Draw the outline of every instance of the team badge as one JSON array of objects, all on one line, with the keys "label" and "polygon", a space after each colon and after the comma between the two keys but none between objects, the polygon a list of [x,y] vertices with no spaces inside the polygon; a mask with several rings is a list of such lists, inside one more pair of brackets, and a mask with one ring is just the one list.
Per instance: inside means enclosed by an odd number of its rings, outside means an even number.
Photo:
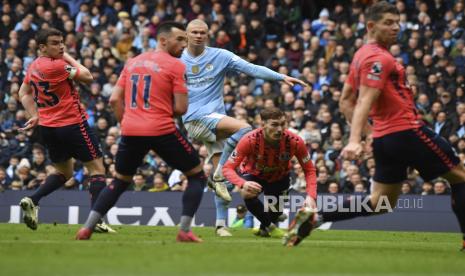
[{"label": "team badge", "polygon": [[191,67],[193,68],[191,69],[193,74],[198,74],[200,70],[200,69],[199,65],[195,65]]},{"label": "team badge", "polygon": [[209,71],[211,71],[213,68],[213,64],[207,64],[206,66],[206,70]]}]

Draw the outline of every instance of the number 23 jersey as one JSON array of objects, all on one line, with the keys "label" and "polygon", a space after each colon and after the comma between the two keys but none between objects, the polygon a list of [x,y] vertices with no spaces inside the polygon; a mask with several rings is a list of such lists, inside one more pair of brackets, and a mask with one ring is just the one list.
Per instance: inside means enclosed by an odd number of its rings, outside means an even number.
[{"label": "number 23 jersey", "polygon": [[55,59],[47,57],[38,57],[28,68],[24,83],[30,85],[34,99],[38,108],[39,121],[39,125],[50,127],[60,127],[80,123],[88,118],[85,111],[82,107],[79,100],[79,96],[70,77],[71,72],[75,72],[72,77],[78,76],[79,70],[71,66],[64,59]]}]

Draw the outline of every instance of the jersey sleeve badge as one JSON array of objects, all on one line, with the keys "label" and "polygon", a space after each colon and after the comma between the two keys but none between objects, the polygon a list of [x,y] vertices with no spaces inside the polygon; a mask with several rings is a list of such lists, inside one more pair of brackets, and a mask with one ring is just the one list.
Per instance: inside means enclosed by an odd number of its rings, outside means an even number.
[{"label": "jersey sleeve badge", "polygon": [[368,74],[368,79],[375,80],[377,80],[376,81],[381,79],[380,76],[382,73],[382,66],[381,62],[374,62],[372,66],[371,67],[370,71]]}]

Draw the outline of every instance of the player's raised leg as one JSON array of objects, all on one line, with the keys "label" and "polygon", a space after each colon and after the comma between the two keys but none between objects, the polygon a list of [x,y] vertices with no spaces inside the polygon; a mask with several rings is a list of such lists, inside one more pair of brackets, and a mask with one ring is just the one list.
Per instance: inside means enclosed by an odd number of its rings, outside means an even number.
[{"label": "player's raised leg", "polygon": [[218,122],[216,130],[218,139],[226,138],[224,148],[219,160],[218,164],[215,168],[215,171],[213,177],[214,181],[221,184],[223,189],[227,188],[226,187],[225,180],[222,171],[224,165],[242,137],[253,129],[251,127],[249,124],[228,116],[225,116]]}]

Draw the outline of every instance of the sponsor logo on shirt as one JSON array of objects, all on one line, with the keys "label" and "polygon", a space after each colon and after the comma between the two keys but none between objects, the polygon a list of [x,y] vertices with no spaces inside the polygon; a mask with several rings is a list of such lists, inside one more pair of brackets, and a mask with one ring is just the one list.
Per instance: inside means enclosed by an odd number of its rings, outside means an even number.
[{"label": "sponsor logo on shirt", "polygon": [[275,166],[271,167],[269,167],[265,165],[259,164],[257,162],[256,167],[257,169],[261,171],[265,174],[273,173],[280,170],[280,167]]},{"label": "sponsor logo on shirt", "polygon": [[289,152],[284,152],[280,154],[279,159],[279,160],[284,161],[288,161],[292,158],[291,157]]}]

